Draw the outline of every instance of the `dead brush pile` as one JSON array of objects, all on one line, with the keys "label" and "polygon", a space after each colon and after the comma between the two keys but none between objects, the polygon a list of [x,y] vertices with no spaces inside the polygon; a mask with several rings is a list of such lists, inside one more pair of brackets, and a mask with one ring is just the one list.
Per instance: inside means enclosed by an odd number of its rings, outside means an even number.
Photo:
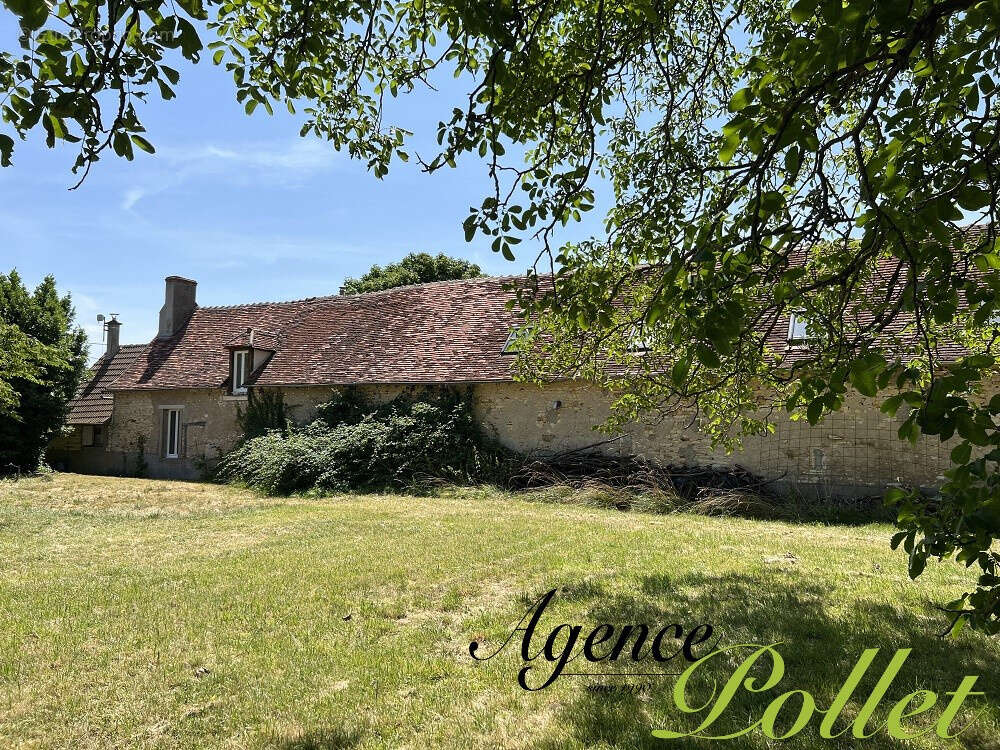
[{"label": "dead brush pile", "polygon": [[743,516],[761,518],[786,518],[789,512],[782,498],[764,480],[741,467],[729,469],[682,466],[662,466],[636,456],[611,456],[585,449],[529,459],[509,479],[509,488],[522,492],[528,498],[544,502],[576,504],[630,511],[658,513],[691,512],[714,516]]}]

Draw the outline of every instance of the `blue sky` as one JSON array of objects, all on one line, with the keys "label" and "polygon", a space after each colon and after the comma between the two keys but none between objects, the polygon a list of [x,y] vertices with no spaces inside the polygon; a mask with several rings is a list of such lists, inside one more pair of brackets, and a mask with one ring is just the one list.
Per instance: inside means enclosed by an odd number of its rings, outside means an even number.
[{"label": "blue sky", "polygon": [[[528,266],[537,250],[524,243],[514,264],[491,252],[487,241],[464,242],[461,222],[491,188],[483,165],[472,159],[433,175],[424,175],[412,161],[397,164],[382,181],[323,141],[298,137],[300,119],[282,111],[269,118],[260,108],[249,118],[237,102],[228,74],[205,59],[199,65],[177,64],[182,76],[175,99],[166,103],[153,98],[139,113],[158,152],[153,156],[138,152],[131,163],[110,154],[95,166],[82,188],[67,190],[76,181],[70,171],[75,152],[71,147],[45,148],[42,131],[15,145],[14,166],[0,170],[0,222],[3,237],[0,272],[16,268],[31,286],[50,272],[75,301],[79,320],[93,343],[92,355],[99,355],[101,332],[95,321],[97,313],[120,314],[123,343],[146,342],[155,334],[165,275],[178,274],[198,280],[198,302],[205,306],[334,294],[345,277],[360,275],[374,263],[394,262],[410,251],[442,252],[474,260],[490,274],[514,273]],[[412,143],[419,153],[431,154],[437,122],[449,112],[458,84],[450,90],[416,93],[395,101],[398,122],[416,132]],[[600,213],[592,211],[582,224],[568,227],[557,240],[578,239],[600,231]],[[0,13],[0,36],[9,50],[15,32],[8,13]]]}]

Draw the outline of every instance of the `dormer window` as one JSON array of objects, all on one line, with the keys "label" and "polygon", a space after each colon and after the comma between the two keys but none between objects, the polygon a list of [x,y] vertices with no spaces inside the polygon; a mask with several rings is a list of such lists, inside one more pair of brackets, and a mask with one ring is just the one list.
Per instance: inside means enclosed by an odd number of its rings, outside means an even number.
[{"label": "dormer window", "polygon": [[250,350],[234,350],[232,353],[232,389],[231,391],[233,395],[242,395],[247,393],[246,383],[248,379],[250,370]]},{"label": "dormer window", "polygon": [[802,311],[794,311],[790,314],[787,340],[788,346],[801,346],[807,343],[808,337],[807,322],[802,316]]}]

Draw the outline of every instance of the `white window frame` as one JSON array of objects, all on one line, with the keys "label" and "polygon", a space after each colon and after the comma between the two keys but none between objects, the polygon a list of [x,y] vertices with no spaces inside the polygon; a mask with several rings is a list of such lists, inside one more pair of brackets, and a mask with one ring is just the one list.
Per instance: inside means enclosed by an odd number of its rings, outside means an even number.
[{"label": "white window frame", "polygon": [[[802,311],[797,310],[790,312],[787,336],[787,344],[790,346],[802,346],[806,344],[808,340],[808,335],[807,322],[802,316]],[[796,335],[797,331],[802,335]]]},{"label": "white window frame", "polygon": [[521,329],[517,328],[511,328],[500,354],[517,354],[518,352],[512,348],[521,334]]},{"label": "white window frame", "polygon": [[[162,407],[163,418],[166,420],[166,443],[164,446],[164,458],[170,458],[175,459],[180,457],[181,429],[180,417],[182,409],[179,407]],[[170,450],[171,442],[171,419],[173,419],[173,451]]]},{"label": "white window frame", "polygon": [[250,356],[250,351],[243,349],[233,350],[232,357],[232,387],[231,391],[233,395],[245,395],[247,392],[246,382],[249,376]]},{"label": "white window frame", "polygon": [[629,353],[644,354],[652,350],[653,337],[646,326],[638,324],[633,327],[630,339],[629,349]]}]

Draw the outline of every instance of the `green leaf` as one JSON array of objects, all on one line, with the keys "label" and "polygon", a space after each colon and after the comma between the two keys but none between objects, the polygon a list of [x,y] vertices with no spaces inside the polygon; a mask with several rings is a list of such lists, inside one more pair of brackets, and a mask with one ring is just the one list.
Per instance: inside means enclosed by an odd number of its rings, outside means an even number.
[{"label": "green leaf", "polygon": [[167,78],[169,82],[173,85],[177,84],[180,76],[178,71],[168,66],[163,65],[160,69]]},{"label": "green leaf", "polygon": [[112,141],[113,149],[117,155],[125,158],[130,161],[133,159],[133,151],[130,140],[126,134],[119,131],[114,134]]},{"label": "green leaf", "polygon": [[957,197],[959,205],[966,210],[973,211],[978,210],[990,204],[991,198],[991,193],[984,189],[974,185],[964,185],[960,190]]},{"label": "green leaf", "polygon": [[142,150],[153,155],[155,150],[152,144],[147,140],[141,136],[136,134],[132,134],[131,137],[132,142]]},{"label": "green leaf", "polygon": [[723,144],[719,152],[719,159],[721,163],[726,164],[730,162],[738,149],[741,141],[741,138],[738,132],[725,133]]},{"label": "green leaf", "polygon": [[156,79],[161,94],[161,98],[165,100],[169,100],[176,97],[175,93],[164,81],[160,79]]},{"label": "green leaf", "polygon": [[201,0],[177,0],[179,5],[190,15],[195,18],[201,20],[207,17],[204,9]]},{"label": "green leaf", "polygon": [[753,91],[749,88],[743,88],[736,92],[731,99],[729,103],[729,111],[734,113],[740,111],[750,104],[753,98]]},{"label": "green leaf", "polygon": [[811,425],[815,425],[821,417],[824,409],[824,400],[820,396],[811,401],[807,408],[807,419]]},{"label": "green leaf", "polygon": [[704,344],[697,344],[695,351],[697,359],[705,366],[709,368],[717,368],[721,363],[719,356],[712,348]]},{"label": "green leaf", "polygon": [[877,394],[876,374],[872,369],[864,368],[860,368],[851,370],[850,377],[851,382],[860,393],[865,396],[872,397]]},{"label": "green leaf", "polygon": [[903,394],[897,394],[886,399],[880,407],[880,411],[893,417],[897,412],[905,397]]},{"label": "green leaf", "polygon": [[965,441],[955,447],[951,452],[950,457],[952,462],[959,465],[966,464],[970,460],[972,447],[970,443]]},{"label": "green leaf", "polygon": [[26,29],[34,31],[42,27],[47,19],[49,14],[49,5],[43,0],[4,0],[4,5],[13,13],[20,18],[21,22]]},{"label": "green leaf", "polygon": [[808,20],[814,15],[817,4],[817,0],[799,0],[791,9],[791,20],[795,23],[802,23]]},{"label": "green leaf", "polygon": [[801,164],[800,157],[800,152],[798,148],[794,146],[787,149],[784,159],[785,170],[793,181],[798,173]]},{"label": "green leaf", "polygon": [[11,166],[14,143],[12,138],[4,134],[0,134],[0,167],[6,167]]},{"label": "green leaf", "polygon": [[671,369],[671,380],[675,386],[681,386],[686,380],[690,370],[691,360],[685,357],[678,360]]},{"label": "green leaf", "polygon": [[195,60],[202,47],[202,43],[196,29],[186,18],[180,17],[176,17],[176,21],[179,32],[179,41],[182,53],[188,59]]}]

